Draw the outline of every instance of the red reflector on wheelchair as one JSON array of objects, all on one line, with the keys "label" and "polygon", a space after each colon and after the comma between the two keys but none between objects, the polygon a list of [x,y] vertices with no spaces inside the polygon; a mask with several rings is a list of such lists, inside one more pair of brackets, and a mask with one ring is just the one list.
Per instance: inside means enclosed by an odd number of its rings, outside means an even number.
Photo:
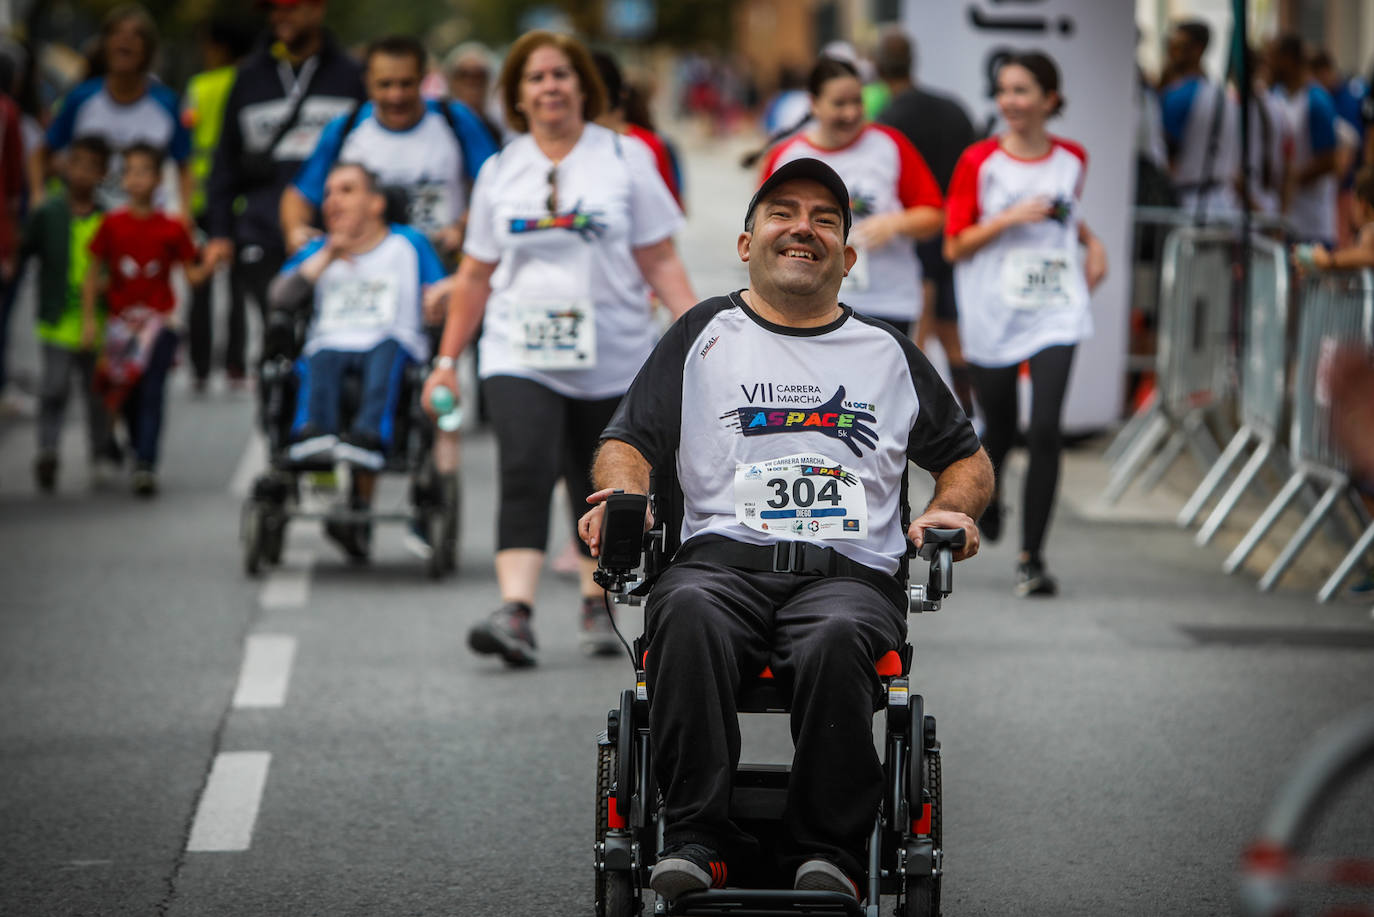
[{"label": "red reflector on wheelchair", "polygon": [[912,822],[912,835],[929,835],[931,832],[931,825],[932,817],[930,804],[923,804],[921,810],[920,818]]},{"label": "red reflector on wheelchair", "polygon": [[627,827],[627,821],[625,817],[618,812],[617,800],[616,796],[612,795],[608,797],[608,808],[607,823],[609,828],[614,829],[623,829]]},{"label": "red reflector on wheelchair", "polygon": [[896,651],[889,651],[878,660],[875,667],[877,675],[881,677],[894,677],[902,675],[903,671],[901,655]]},{"label": "red reflector on wheelchair", "polygon": [[770,666],[766,666],[759,675],[759,679],[773,679],[774,675]]}]

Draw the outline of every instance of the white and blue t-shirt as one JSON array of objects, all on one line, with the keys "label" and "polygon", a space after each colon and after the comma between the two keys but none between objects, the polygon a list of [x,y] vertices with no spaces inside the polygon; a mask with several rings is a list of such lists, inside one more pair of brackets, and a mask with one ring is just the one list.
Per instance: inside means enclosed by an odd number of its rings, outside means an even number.
[{"label": "white and blue t-shirt", "polygon": [[[1328,92],[1315,81],[1290,94],[1281,86],[1276,86],[1273,91],[1282,104],[1288,120],[1293,144],[1291,167],[1295,173],[1300,173],[1316,156],[1333,152],[1337,147],[1336,112],[1334,102]],[[1338,176],[1332,171],[1305,185],[1297,185],[1294,189],[1287,215],[1296,235],[1303,240],[1331,243],[1336,238],[1336,208]]]},{"label": "white and blue t-shirt", "polygon": [[[132,104],[120,104],[109,94],[102,79],[96,78],[78,84],[64,99],[46,134],[46,147],[55,152],[64,150],[78,137],[93,135],[103,138],[114,152],[106,178],[97,194],[97,199],[105,209],[113,209],[126,203],[121,187],[122,159],[118,152],[135,143],[143,142],[163,150],[170,160],[181,164],[190,156],[190,135],[181,122],[177,95],[162,83],[151,82],[146,93]],[[159,205],[166,205],[165,197],[158,200]]]},{"label": "white and blue t-shirt", "polygon": [[1239,105],[1225,90],[1214,85],[1200,74],[1174,81],[1162,92],[1160,100],[1166,144],[1169,151],[1172,177],[1179,192],[1181,206],[1193,210],[1200,206],[1209,214],[1231,214],[1239,211],[1239,202],[1235,190],[1240,163]]},{"label": "white and blue t-shirt", "polygon": [[[396,340],[416,362],[428,359],[429,345],[422,324],[422,295],[424,288],[446,276],[428,239],[409,226],[391,225],[391,232],[372,250],[346,259],[336,259],[325,268],[314,286],[313,313],[303,353],[307,357],[321,350],[365,352],[390,339]],[[326,236],[312,240],[287,262],[281,273],[290,274],[325,245]]]},{"label": "white and blue t-shirt", "polygon": [[416,124],[403,131],[388,130],[375,116],[373,104],[365,103],[355,115],[341,115],[325,127],[314,150],[297,175],[294,185],[315,206],[322,204],[328,172],[337,161],[360,164],[376,175],[383,186],[403,188],[407,195],[409,224],[430,238],[465,214],[468,205],[465,181],[474,181],[483,164],[496,150],[495,143],[475,115],[459,102],[448,103],[452,121],[442,113],[439,102],[428,102],[426,112]]}]

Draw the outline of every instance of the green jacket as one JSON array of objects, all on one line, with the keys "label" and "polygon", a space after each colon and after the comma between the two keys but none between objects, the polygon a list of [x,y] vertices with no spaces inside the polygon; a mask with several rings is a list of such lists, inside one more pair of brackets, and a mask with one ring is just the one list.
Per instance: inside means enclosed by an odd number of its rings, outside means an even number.
[{"label": "green jacket", "polygon": [[71,210],[65,193],[57,193],[50,196],[30,214],[26,222],[21,243],[21,260],[36,256],[39,260],[37,317],[40,324],[55,325],[60,322],[67,308],[70,259]]}]

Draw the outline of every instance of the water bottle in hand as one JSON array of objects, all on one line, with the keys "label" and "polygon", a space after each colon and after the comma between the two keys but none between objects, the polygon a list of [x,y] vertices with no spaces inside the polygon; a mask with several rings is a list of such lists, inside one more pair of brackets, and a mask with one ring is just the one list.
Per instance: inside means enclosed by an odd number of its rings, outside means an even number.
[{"label": "water bottle in hand", "polygon": [[436,424],[437,428],[444,432],[454,432],[460,428],[462,421],[462,415],[461,408],[458,404],[454,392],[446,386],[435,386],[431,396],[432,405],[437,415]]}]

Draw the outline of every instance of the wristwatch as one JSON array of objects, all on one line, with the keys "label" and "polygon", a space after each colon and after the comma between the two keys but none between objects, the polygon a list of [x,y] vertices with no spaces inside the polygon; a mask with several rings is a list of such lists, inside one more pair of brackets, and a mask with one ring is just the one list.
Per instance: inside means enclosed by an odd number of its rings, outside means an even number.
[{"label": "wristwatch", "polygon": [[434,365],[434,369],[451,370],[455,368],[455,358],[447,355],[441,355],[435,358]]}]

